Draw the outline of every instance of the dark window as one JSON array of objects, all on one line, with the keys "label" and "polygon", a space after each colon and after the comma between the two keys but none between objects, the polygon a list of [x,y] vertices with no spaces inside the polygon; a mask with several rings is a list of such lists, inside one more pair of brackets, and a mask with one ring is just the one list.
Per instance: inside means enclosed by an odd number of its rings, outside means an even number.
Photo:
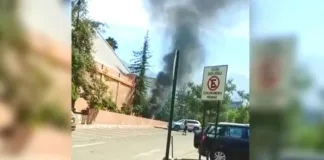
[{"label": "dark window", "polygon": [[243,136],[243,134],[244,128],[240,127],[231,126],[227,128],[225,135],[226,136],[234,138],[242,138]]},{"label": "dark window", "polygon": [[250,135],[250,131],[248,127],[246,130],[247,130],[247,139],[249,139]]},{"label": "dark window", "polygon": [[[226,126],[218,126],[217,129],[217,135],[222,136],[226,135],[225,134],[225,132]],[[213,127],[210,127],[207,133],[207,135],[211,136],[215,136],[215,126],[211,126]]]},{"label": "dark window", "polygon": [[187,121],[187,123],[194,124],[198,124],[198,122],[196,121]]}]

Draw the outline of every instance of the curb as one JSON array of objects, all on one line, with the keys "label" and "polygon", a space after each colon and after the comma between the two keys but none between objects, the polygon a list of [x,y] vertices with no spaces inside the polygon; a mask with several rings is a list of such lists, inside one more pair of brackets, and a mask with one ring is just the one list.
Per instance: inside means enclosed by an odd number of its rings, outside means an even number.
[{"label": "curb", "polygon": [[154,126],[146,125],[114,125],[98,124],[94,124],[90,125],[77,125],[76,128],[91,129],[102,129],[117,128],[125,128],[129,129],[134,128],[154,128]]}]

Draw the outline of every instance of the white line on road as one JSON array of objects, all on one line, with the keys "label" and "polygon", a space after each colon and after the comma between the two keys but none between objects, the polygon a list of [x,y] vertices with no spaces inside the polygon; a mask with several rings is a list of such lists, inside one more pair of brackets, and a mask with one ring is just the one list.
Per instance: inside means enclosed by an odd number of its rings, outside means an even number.
[{"label": "white line on road", "polygon": [[102,144],[105,144],[107,142],[99,142],[95,143],[86,144],[78,145],[73,145],[72,148],[77,148],[90,146]]},{"label": "white line on road", "polygon": [[152,150],[148,152],[143,152],[136,155],[131,158],[136,159],[142,156],[148,156],[161,151],[160,149],[156,149]]}]

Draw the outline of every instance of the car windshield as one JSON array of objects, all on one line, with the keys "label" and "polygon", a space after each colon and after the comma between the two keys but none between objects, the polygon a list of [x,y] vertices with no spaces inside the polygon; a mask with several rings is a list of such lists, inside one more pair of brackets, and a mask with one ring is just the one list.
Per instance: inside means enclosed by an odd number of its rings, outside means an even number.
[{"label": "car windshield", "polygon": [[176,122],[180,123],[184,121],[182,118],[181,120],[177,121]]}]

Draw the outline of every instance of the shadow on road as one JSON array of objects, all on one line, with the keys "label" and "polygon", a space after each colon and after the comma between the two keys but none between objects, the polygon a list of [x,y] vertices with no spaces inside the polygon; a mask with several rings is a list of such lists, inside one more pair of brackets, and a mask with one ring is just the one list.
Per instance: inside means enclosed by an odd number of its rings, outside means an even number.
[{"label": "shadow on road", "polygon": [[162,127],[154,126],[154,128],[162,129],[167,130],[169,129],[166,127]]}]

